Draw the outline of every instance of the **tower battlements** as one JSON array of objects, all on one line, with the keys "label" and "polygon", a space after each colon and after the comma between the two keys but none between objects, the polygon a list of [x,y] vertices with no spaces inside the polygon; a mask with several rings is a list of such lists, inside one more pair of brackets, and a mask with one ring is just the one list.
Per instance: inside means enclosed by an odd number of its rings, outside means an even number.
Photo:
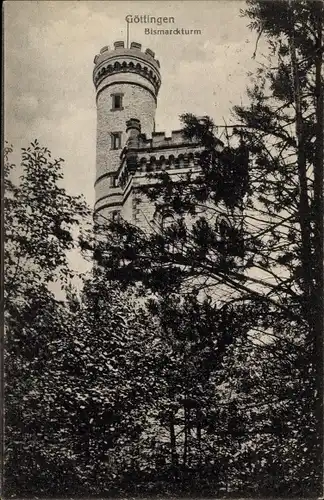
[{"label": "tower battlements", "polygon": [[172,131],[170,136],[167,136],[165,132],[152,132],[149,137],[145,134],[141,134],[141,124],[139,119],[132,118],[126,122],[126,132],[128,136],[125,146],[122,151],[120,157],[120,166],[115,176],[116,184],[120,186],[122,190],[126,190],[129,184],[135,176],[141,175],[141,173],[166,170],[171,171],[178,171],[195,168],[197,163],[197,157],[201,148],[198,142],[184,137],[183,130],[178,130]]},{"label": "tower battlements", "polygon": [[139,147],[157,148],[162,147],[174,147],[180,144],[186,143],[192,143],[189,140],[185,141],[183,135],[183,130],[173,130],[170,135],[163,131],[159,132],[153,132],[151,138],[146,137],[146,135],[142,134],[139,139]]},{"label": "tower battlements", "polygon": [[[128,131],[128,139],[126,145],[127,148],[135,148],[139,150],[151,149],[164,149],[187,146],[197,145],[197,141],[185,137],[182,129],[175,130],[171,131],[171,134],[164,131],[154,131],[149,135],[141,132],[141,123],[139,119],[131,118],[126,124],[126,134]],[[218,144],[216,146],[216,150],[220,151],[223,149],[224,145],[222,141],[218,140]],[[130,129],[132,132],[130,135]]]},{"label": "tower battlements", "polygon": [[131,73],[136,74],[150,82],[154,89],[156,96],[161,84],[160,65],[159,61],[155,58],[155,54],[152,50],[148,48],[143,53],[142,45],[136,42],[131,42],[130,48],[125,48],[124,41],[115,41],[113,51],[107,46],[103,47],[94,59],[94,63],[93,80],[97,90],[104,79],[110,76],[122,73]]}]

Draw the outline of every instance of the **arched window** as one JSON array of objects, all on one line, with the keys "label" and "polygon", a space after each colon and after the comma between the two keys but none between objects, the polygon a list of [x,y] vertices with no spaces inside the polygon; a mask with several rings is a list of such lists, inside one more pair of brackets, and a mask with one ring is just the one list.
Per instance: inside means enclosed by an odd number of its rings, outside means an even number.
[{"label": "arched window", "polygon": [[174,217],[171,212],[167,211],[164,211],[161,216],[161,220],[160,224],[162,231],[170,227],[175,220]]},{"label": "arched window", "polygon": [[184,155],[182,154],[180,154],[177,159],[177,164],[178,168],[183,168],[184,166]]},{"label": "arched window", "polygon": [[160,209],[155,212],[155,213],[153,218],[155,226],[162,232],[166,229],[171,226],[171,225],[175,220],[174,216],[171,211],[172,210],[164,209]]},{"label": "arched window", "polygon": [[157,230],[165,237],[164,248],[166,252],[172,253],[174,250],[174,242],[172,236],[168,230],[173,223],[175,223],[175,218],[171,210],[167,209],[155,211],[154,222]]},{"label": "arched window", "polygon": [[169,168],[173,168],[175,162],[175,158],[174,155],[169,155],[168,160],[168,164]]},{"label": "arched window", "polygon": [[164,155],[161,155],[159,159],[159,166],[161,170],[165,170],[166,168],[166,160]]}]

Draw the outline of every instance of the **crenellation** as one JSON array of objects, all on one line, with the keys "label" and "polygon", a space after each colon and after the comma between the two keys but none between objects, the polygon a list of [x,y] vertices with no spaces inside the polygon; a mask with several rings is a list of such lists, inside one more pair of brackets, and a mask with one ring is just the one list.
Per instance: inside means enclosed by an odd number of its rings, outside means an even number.
[{"label": "crenellation", "polygon": [[115,42],[114,43],[114,48],[115,50],[118,49],[124,48],[124,41],[117,41]]},{"label": "crenellation", "polygon": [[100,53],[101,54],[102,54],[107,51],[109,51],[109,46],[105,46],[101,48]]},{"label": "crenellation", "polygon": [[148,134],[142,133],[141,133],[139,137],[140,143],[145,143],[149,141],[150,140],[147,135]]},{"label": "crenellation", "polygon": [[185,139],[183,135],[183,130],[176,130],[171,132],[171,142],[174,144],[179,144],[185,142],[187,143],[192,141],[188,140],[190,139]]},{"label": "crenellation", "polygon": [[152,132],[152,138],[149,138],[143,134],[140,134],[139,139],[139,147],[144,148],[153,148],[166,147],[171,148],[175,146],[186,144],[190,144],[194,142],[188,139],[184,138],[182,130],[175,130],[177,131],[172,131],[171,136],[167,136],[165,132]]},{"label": "crenellation", "polygon": [[108,52],[108,55],[102,54],[97,55],[95,59],[95,65],[93,73],[93,80],[96,87],[98,88],[101,83],[114,75],[122,73],[131,73],[136,74],[140,77],[139,81],[143,83],[143,79],[150,82],[153,93],[157,96],[161,83],[161,79],[158,66],[153,64],[155,60],[150,61],[142,60],[142,53],[135,57],[123,50],[122,49],[118,55],[114,52]]},{"label": "crenellation", "polygon": [[[119,52],[122,51],[129,54],[129,55],[133,55],[140,56],[146,59],[147,61],[154,62],[154,65],[160,68],[160,63],[155,57],[155,52],[150,49],[151,48],[146,48],[145,51],[142,51],[142,45],[137,42],[131,42],[130,47],[125,47],[124,41],[114,41],[114,47],[113,51],[110,51],[109,46],[102,47],[98,56],[109,56],[109,57],[114,55],[115,51]],[[101,57],[100,62],[103,60]]]},{"label": "crenellation", "polygon": [[135,42],[131,42],[130,49],[133,49],[141,51],[142,45],[139,43]]},{"label": "crenellation", "polygon": [[152,147],[154,147],[165,143],[165,132],[153,132],[152,135]]},{"label": "crenellation", "polygon": [[155,54],[151,49],[147,48],[145,51],[145,54],[149,55],[153,58],[155,58]]}]

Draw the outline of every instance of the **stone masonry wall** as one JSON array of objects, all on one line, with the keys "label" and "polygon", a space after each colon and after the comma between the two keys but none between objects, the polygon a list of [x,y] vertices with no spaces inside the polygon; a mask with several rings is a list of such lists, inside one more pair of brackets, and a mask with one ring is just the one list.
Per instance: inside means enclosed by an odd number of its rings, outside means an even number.
[{"label": "stone masonry wall", "polygon": [[[129,83],[115,83],[114,85],[110,85],[99,93],[97,101],[97,178],[102,175],[108,172],[115,172],[118,168],[120,164],[120,154],[121,150],[111,150],[111,132],[122,132],[122,147],[124,147],[126,142],[126,133],[125,131],[126,121],[132,118],[136,118],[140,119],[143,133],[151,134],[154,128],[154,122],[156,106],[155,100],[152,94],[140,86]],[[112,94],[119,93],[123,94],[123,109],[112,111]]]}]

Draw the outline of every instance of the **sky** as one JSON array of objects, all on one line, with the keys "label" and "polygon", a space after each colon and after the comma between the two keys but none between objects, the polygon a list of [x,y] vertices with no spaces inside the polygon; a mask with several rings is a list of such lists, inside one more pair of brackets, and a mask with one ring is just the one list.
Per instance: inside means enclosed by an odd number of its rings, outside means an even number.
[{"label": "sky", "polygon": [[[240,10],[246,6],[244,0],[180,1],[123,1],[117,0],[95,1],[29,1],[9,0],[4,4],[5,98],[5,138],[18,150],[37,138],[42,145],[50,149],[54,157],[64,157],[64,185],[70,194],[83,194],[90,205],[94,202],[96,119],[95,93],[92,78],[94,56],[106,45],[112,47],[115,40],[126,40],[126,15],[174,17],[174,24],[161,26],[138,23],[130,24],[130,40],[142,43],[143,49],[149,48],[154,51],[161,64],[162,85],[159,93],[156,120],[156,130],[170,132],[180,128],[179,115],[185,112],[210,116],[220,125],[230,121],[231,107],[247,100],[245,92],[249,80],[247,74],[254,70],[266,52],[260,41],[256,60],[252,58],[256,41],[256,33],[249,30],[247,18],[240,17]],[[155,29],[180,28],[201,30],[201,35],[147,35],[144,30],[148,27]]]}]

